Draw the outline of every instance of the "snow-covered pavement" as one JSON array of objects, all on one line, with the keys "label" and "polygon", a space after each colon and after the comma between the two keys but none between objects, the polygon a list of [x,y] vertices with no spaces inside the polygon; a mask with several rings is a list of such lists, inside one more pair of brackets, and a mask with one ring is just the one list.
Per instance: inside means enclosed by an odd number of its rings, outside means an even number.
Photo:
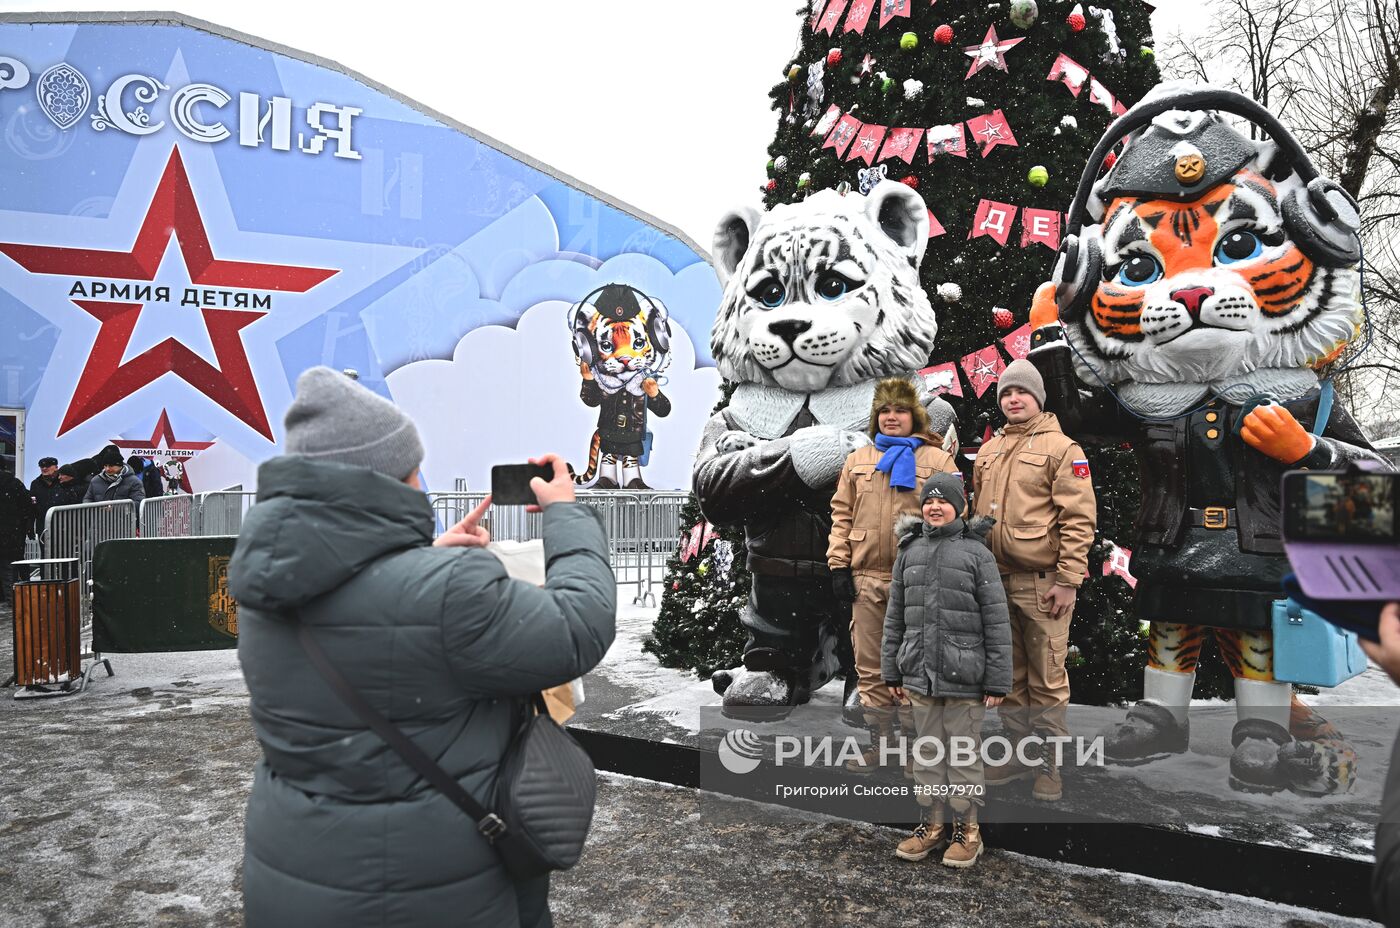
[{"label": "snow-covered pavement", "polygon": [[[241,925],[240,866],[244,801],[258,751],[247,717],[247,697],[235,651],[113,656],[117,677],[98,676],[83,696],[21,703],[0,690],[0,925],[214,926]],[[1197,889],[1049,862],[994,850],[969,874],[897,861],[889,854],[899,832],[805,813],[778,810],[668,785],[603,774],[591,846],[576,869],[556,877],[552,896],[559,926],[709,925],[775,922],[800,925],[905,924],[936,919],[962,925],[1337,925],[1364,923]],[[581,720],[696,685],[694,676],[661,668],[639,649],[655,610],[623,607],[617,644],[588,680]],[[11,666],[10,615],[0,609],[0,669]]]}]

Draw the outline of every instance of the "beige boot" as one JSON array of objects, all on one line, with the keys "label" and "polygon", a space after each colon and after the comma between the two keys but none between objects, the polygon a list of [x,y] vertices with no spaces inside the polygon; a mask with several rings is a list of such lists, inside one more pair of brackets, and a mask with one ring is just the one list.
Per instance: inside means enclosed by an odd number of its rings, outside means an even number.
[{"label": "beige boot", "polygon": [[984,782],[986,787],[993,788],[1029,777],[1035,773],[1037,768],[1023,764],[1014,755],[1007,763],[1000,765],[984,764]]},{"label": "beige boot", "polygon": [[923,822],[917,826],[912,835],[901,842],[895,850],[895,856],[910,861],[922,861],[946,842],[946,827],[944,823],[944,803],[937,802],[928,808]]},{"label": "beige boot", "polygon": [[1063,794],[1061,772],[1047,755],[1043,758],[1041,766],[1037,769],[1032,791],[1033,799],[1050,802],[1061,800]]},{"label": "beige boot", "polygon": [[977,821],[978,807],[973,803],[965,813],[954,812],[950,843],[941,861],[943,865],[954,868],[970,868],[982,854],[984,847],[980,834],[980,826]]},{"label": "beige boot", "polygon": [[871,743],[869,747],[863,751],[860,757],[848,760],[844,766],[848,772],[863,774],[873,773],[879,768],[881,759],[880,750],[882,742],[890,743],[894,742],[894,732],[892,722],[883,718],[877,724],[873,724],[868,727]]}]

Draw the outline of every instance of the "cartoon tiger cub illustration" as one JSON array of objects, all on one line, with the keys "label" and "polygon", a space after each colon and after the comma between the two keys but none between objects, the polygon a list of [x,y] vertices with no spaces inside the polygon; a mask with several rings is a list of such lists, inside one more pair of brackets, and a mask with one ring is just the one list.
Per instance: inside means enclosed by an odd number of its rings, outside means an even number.
[{"label": "cartoon tiger cub illustration", "polygon": [[[1280,481],[1288,468],[1332,469],[1361,460],[1384,464],[1356,423],[1318,379],[1317,368],[1336,358],[1358,331],[1358,219],[1354,202],[1337,184],[1318,175],[1299,143],[1269,112],[1242,95],[1198,85],[1161,85],[1109,128],[1093,154],[1070,212],[1070,226],[1052,282],[1042,285],[1032,306],[1033,360],[1047,381],[1047,409],[1059,415],[1067,432],[1084,442],[1131,442],[1143,474],[1133,564],[1136,615],[1151,624],[1143,700],[1104,733],[1106,756],[1121,763],[1139,763],[1187,750],[1190,703],[1205,627],[1211,627],[1235,681],[1237,721],[1231,736],[1230,785],[1239,790],[1315,794],[1350,789],[1356,771],[1355,753],[1336,728],[1293,696],[1292,685],[1275,677],[1272,613],[1288,566],[1281,544]],[[1250,141],[1223,121],[1216,110],[1243,116],[1266,130],[1269,142]],[[1109,146],[1126,137],[1124,151],[1104,177],[1093,180]]]},{"label": "cartoon tiger cub illustration", "polygon": [[648,411],[663,417],[669,414],[672,404],[660,389],[658,378],[671,360],[669,315],[663,304],[629,285],[613,283],[596,289],[570,308],[568,318],[582,381],[580,397],[587,406],[600,408],[597,426],[590,443],[588,466],[581,475],[570,468],[576,484],[601,489],[647,489],[641,473],[641,463],[649,451],[650,434],[646,427]]}]

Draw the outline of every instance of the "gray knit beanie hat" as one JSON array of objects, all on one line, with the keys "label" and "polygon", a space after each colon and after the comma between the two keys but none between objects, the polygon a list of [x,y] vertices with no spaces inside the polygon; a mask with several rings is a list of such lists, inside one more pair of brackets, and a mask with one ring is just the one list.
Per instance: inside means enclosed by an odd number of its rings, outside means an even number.
[{"label": "gray knit beanie hat", "polygon": [[1002,392],[1010,387],[1017,387],[1028,392],[1035,397],[1039,406],[1044,411],[1046,392],[1041,374],[1031,361],[1024,359],[1017,359],[1007,366],[999,379],[997,396],[999,401]]},{"label": "gray knit beanie hat", "polygon": [[921,505],[931,497],[937,497],[951,503],[961,517],[966,505],[966,497],[962,479],[960,474],[939,472],[932,475],[925,483],[921,491],[920,500]]},{"label": "gray knit beanie hat", "polygon": [[425,453],[414,423],[395,405],[343,374],[323,365],[305,370],[297,380],[295,398],[287,411],[284,422],[286,432],[285,449],[288,454],[367,468],[400,481],[417,470]]}]

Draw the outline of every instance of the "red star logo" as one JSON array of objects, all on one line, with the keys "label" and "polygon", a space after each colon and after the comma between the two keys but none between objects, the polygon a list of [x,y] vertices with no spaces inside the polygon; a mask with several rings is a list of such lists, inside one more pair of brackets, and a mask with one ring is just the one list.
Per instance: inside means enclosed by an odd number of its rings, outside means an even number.
[{"label": "red star logo", "polygon": [[[57,435],[62,435],[168,372],[174,373],[271,441],[273,436],[239,331],[266,314],[261,312],[200,307],[218,363],[217,368],[174,339],[168,338],[123,365],[121,361],[144,304],[74,300],[75,304],[102,323]],[[338,270],[222,260],[214,256],[190,182],[176,147],[171,154],[130,252],[7,243],[0,243],[1,252],[32,273],[153,282],[171,235],[175,236],[192,285],[304,293],[335,274]]]},{"label": "red star logo", "polygon": [[[160,417],[150,438],[146,440],[133,440],[113,439],[112,443],[129,455],[141,451],[164,450],[168,452],[190,452],[158,456],[163,460],[179,460],[185,462],[213,445],[215,441],[179,441],[174,437],[167,411],[163,408]],[[186,493],[192,492],[187,469],[181,474],[181,483]],[[146,457],[154,457],[148,453],[139,456]]]}]

